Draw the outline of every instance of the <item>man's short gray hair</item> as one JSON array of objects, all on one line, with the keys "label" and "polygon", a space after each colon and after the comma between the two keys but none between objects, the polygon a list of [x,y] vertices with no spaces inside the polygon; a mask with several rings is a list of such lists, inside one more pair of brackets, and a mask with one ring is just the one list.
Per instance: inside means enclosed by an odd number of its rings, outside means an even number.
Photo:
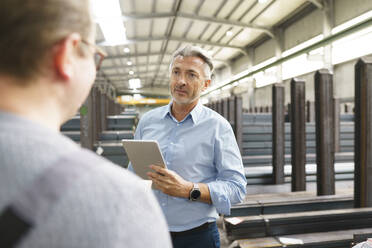
[{"label": "man's short gray hair", "polygon": [[195,46],[188,45],[186,46],[181,48],[177,50],[173,53],[172,59],[170,65],[170,70],[171,72],[174,61],[178,56],[187,57],[198,57],[204,61],[205,62],[204,73],[206,78],[210,80],[212,75],[213,70],[214,68],[211,56],[203,49],[199,47]]}]

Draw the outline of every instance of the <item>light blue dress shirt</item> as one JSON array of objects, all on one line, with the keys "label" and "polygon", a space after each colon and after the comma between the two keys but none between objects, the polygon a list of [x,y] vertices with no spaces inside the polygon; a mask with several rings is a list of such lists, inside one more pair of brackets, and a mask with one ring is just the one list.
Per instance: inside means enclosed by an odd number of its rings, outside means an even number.
[{"label": "light blue dress shirt", "polygon": [[[215,221],[218,217],[218,213],[225,214],[230,214],[231,205],[241,202],[244,198],[246,193],[246,180],[240,152],[232,129],[227,120],[217,113],[199,103],[195,107],[185,119],[179,122],[171,114],[171,104],[157,108],[144,114],[138,124],[135,134],[134,139],[145,140],[157,140],[159,144],[168,169],[172,170],[188,181],[196,183],[204,183],[208,185],[213,205],[201,202],[192,202],[185,198],[175,197],[167,195],[158,190],[154,191],[168,223],[170,231],[178,232],[191,229],[207,222]],[[130,164],[128,169],[133,170]]]}]

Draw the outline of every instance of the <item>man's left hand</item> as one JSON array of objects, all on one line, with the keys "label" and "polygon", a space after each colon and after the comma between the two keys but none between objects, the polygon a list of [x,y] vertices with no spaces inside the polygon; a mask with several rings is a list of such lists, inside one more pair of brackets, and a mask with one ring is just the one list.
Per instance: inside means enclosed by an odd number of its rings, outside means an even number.
[{"label": "man's left hand", "polygon": [[193,187],[193,183],[185,180],[175,172],[155,165],[150,165],[150,168],[156,172],[148,172],[147,175],[152,181],[156,186],[156,187],[164,193],[172,196],[188,198],[189,197],[189,193]]}]

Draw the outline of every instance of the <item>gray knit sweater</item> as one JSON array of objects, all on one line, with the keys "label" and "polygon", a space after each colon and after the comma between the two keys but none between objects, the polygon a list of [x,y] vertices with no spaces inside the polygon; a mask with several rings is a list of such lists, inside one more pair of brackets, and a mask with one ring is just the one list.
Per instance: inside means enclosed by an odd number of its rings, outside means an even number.
[{"label": "gray knit sweater", "polygon": [[[151,191],[146,189],[140,180],[129,172],[97,156],[96,163],[92,164],[93,170],[86,170],[85,174],[79,177],[77,182],[66,191],[56,205],[48,218],[39,220],[39,224],[23,239],[19,246],[23,248],[86,248],[139,247],[166,248],[171,246],[168,230],[162,213]],[[43,171],[63,156],[81,149],[78,145],[60,134],[17,116],[0,111],[0,212]]]}]

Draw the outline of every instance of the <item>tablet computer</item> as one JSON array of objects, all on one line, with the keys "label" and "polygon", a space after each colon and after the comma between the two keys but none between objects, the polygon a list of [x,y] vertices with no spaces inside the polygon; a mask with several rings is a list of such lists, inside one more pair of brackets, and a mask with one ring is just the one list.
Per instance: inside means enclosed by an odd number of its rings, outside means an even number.
[{"label": "tablet computer", "polygon": [[123,146],[132,165],[134,171],[137,175],[143,179],[148,180],[147,172],[155,172],[151,169],[149,167],[151,164],[160,166],[166,168],[165,162],[161,152],[157,140],[127,140],[123,139],[122,142]]}]

